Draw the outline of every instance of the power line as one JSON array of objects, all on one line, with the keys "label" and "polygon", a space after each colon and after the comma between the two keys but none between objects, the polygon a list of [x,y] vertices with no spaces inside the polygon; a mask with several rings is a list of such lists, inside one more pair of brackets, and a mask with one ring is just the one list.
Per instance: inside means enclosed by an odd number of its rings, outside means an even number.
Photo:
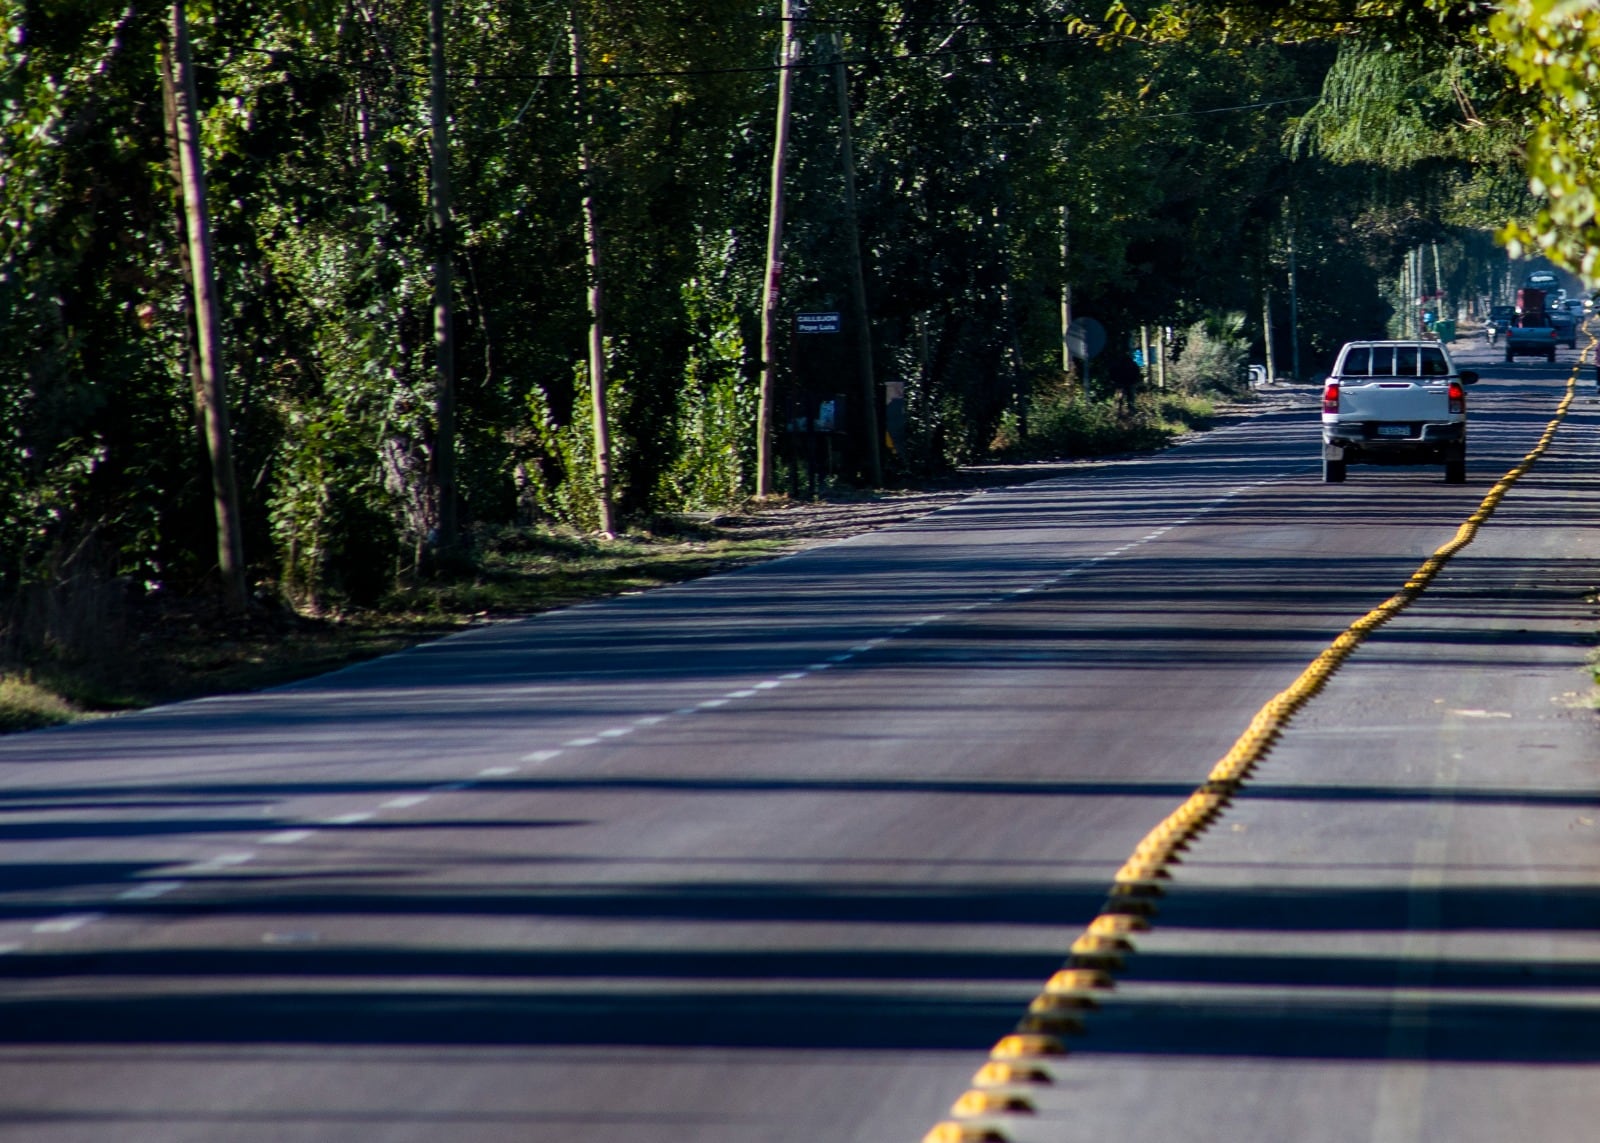
[{"label": "power line", "polygon": [[1133,115],[1127,118],[1142,120],[1181,117],[1190,117],[1261,108],[1296,103],[1316,101],[1321,96],[1313,96],[1290,97],[1232,106],[1206,109]]},{"label": "power line", "polygon": [[[779,71],[786,66],[793,70],[808,70],[833,67],[833,62],[819,60],[784,64],[752,65],[715,68],[585,71],[584,79],[604,79],[668,78],[767,73]],[[891,64],[909,60],[948,57],[1067,44],[1081,44],[1088,41],[1082,37],[1063,37],[997,45],[986,45],[921,52],[910,52],[889,56],[857,55],[843,60],[846,65],[873,64]],[[448,77],[453,80],[572,80],[570,73],[555,71],[481,71],[469,73],[454,73]],[[427,72],[417,69],[354,62],[340,65],[367,71],[377,71],[426,78]],[[306,58],[281,50],[250,49],[281,58]],[[321,62],[334,63],[325,57]]]}]

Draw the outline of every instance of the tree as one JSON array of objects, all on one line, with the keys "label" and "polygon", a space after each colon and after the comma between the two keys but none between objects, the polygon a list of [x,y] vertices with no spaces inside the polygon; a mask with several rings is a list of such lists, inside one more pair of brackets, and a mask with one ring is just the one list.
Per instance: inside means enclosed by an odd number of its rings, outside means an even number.
[{"label": "tree", "polygon": [[1490,22],[1491,33],[1524,91],[1534,98],[1526,155],[1531,191],[1541,202],[1531,219],[1509,225],[1503,233],[1514,254],[1537,252],[1580,274],[1591,289],[1600,283],[1600,102],[1600,9],[1578,0],[1514,0],[1500,8]]},{"label": "tree", "polygon": [[163,55],[164,70],[170,78],[172,131],[179,160],[193,306],[199,374],[194,389],[208,450],[217,534],[218,561],[227,605],[234,611],[243,611],[247,601],[242,535],[222,354],[222,336],[216,278],[213,267],[210,219],[206,199],[206,182],[196,111],[196,96],[185,0],[172,0]]}]

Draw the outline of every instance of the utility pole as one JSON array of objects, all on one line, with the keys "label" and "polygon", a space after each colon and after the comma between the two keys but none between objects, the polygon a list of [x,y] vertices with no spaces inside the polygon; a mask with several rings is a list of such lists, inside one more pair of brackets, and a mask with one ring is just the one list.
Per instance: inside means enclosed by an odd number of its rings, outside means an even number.
[{"label": "utility pole", "polygon": [[1060,242],[1061,292],[1060,317],[1063,373],[1070,380],[1073,368],[1071,351],[1068,345],[1068,333],[1072,320],[1072,302],[1070,273],[1069,205],[1063,204],[1060,210],[1061,225]]},{"label": "utility pole", "polygon": [[1431,244],[1434,267],[1434,290],[1436,302],[1436,313],[1439,319],[1444,319],[1443,300],[1444,294],[1442,286],[1442,271],[1440,262],[1438,242],[1434,240]]},{"label": "utility pole", "polygon": [[194,392],[207,443],[211,472],[219,567],[226,603],[231,612],[244,612],[248,601],[240,516],[221,346],[220,309],[212,253],[204,168],[197,117],[197,97],[184,0],[173,0],[169,11],[167,60],[172,74],[172,130],[179,163],[194,312],[199,374],[194,383]]},{"label": "utility pole", "polygon": [[1291,377],[1298,382],[1300,375],[1300,363],[1298,330],[1297,279],[1294,219],[1291,206],[1288,218],[1287,237],[1287,252],[1289,295],[1289,310],[1291,353]]},{"label": "utility pole", "polygon": [[1270,293],[1270,276],[1263,290],[1263,320],[1265,365],[1268,382],[1276,382],[1276,373],[1272,308]]},{"label": "utility pole", "polygon": [[762,297],[762,372],[759,393],[757,434],[757,498],[769,496],[772,483],[772,427],[776,377],[777,324],[782,263],[783,188],[792,96],[793,65],[796,60],[796,40],[794,36],[794,0],[782,0],[777,112],[771,178],[768,245]]},{"label": "utility pole", "polygon": [[451,550],[457,539],[455,439],[456,419],[452,265],[453,247],[445,47],[445,0],[430,0],[429,12],[432,215],[435,234],[434,297],[434,330],[436,353],[435,439],[432,455],[433,483],[436,497],[437,525],[436,550]]},{"label": "utility pole", "polygon": [[877,397],[870,328],[856,200],[851,122],[847,69],[844,61],[842,34],[835,32],[832,37],[835,59],[834,67],[841,124],[841,156],[844,178],[847,235],[851,256],[851,283],[858,352],[858,367],[861,373],[864,433],[866,440],[869,476],[874,488],[882,487],[881,443],[877,412]]},{"label": "utility pole", "polygon": [[616,537],[614,518],[607,401],[604,332],[604,307],[601,241],[595,192],[595,176],[587,145],[588,123],[584,101],[583,50],[579,10],[574,4],[570,20],[571,73],[574,83],[574,101],[579,137],[579,170],[582,189],[589,317],[588,355],[600,534],[608,540]]}]

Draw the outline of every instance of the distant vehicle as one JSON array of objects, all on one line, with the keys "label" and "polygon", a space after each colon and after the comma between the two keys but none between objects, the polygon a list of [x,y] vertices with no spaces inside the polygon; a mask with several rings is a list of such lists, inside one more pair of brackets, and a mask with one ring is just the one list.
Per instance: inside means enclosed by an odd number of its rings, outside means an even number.
[{"label": "distant vehicle", "polygon": [[1563,304],[1567,311],[1581,321],[1586,314],[1590,304],[1586,298],[1568,297]]},{"label": "distant vehicle", "polygon": [[1445,346],[1432,341],[1364,341],[1345,344],[1323,391],[1323,482],[1344,482],[1349,463],[1398,464],[1443,463],[1446,483],[1464,483],[1466,468],[1466,404],[1464,387],[1478,381],[1476,372],[1458,371]]},{"label": "distant vehicle", "polygon": [[1487,340],[1492,346],[1496,341],[1512,323],[1516,315],[1515,307],[1508,305],[1495,305],[1490,308],[1484,327]]},{"label": "distant vehicle", "polygon": [[1549,322],[1556,332],[1556,340],[1570,349],[1576,349],[1578,319],[1569,311],[1565,309],[1553,309],[1548,314]]},{"label": "distant vehicle", "polygon": [[1516,296],[1515,312],[1522,313],[1542,312],[1545,307],[1546,291],[1540,288],[1528,286],[1518,289]]},{"label": "distant vehicle", "polygon": [[1557,332],[1551,324],[1548,315],[1536,312],[1520,314],[1504,334],[1505,350],[1505,361],[1510,362],[1517,356],[1544,356],[1548,362],[1555,362],[1558,339]]}]

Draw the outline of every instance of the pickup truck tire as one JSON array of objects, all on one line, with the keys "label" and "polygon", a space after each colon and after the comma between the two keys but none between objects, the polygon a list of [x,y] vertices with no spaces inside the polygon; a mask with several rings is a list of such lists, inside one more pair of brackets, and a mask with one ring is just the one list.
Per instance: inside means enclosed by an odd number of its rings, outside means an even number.
[{"label": "pickup truck tire", "polygon": [[1464,448],[1460,448],[1447,453],[1445,461],[1445,484],[1464,484],[1466,480],[1466,460]]},{"label": "pickup truck tire", "polygon": [[1510,364],[1514,359],[1512,350],[1508,340],[1505,351],[1505,361]]},{"label": "pickup truck tire", "polygon": [[1556,360],[1556,352],[1554,346],[1548,351],[1547,358],[1547,362],[1553,364]]},{"label": "pickup truck tire", "polygon": [[1341,483],[1345,481],[1346,475],[1346,460],[1331,460],[1324,458],[1323,463],[1323,483]]}]

